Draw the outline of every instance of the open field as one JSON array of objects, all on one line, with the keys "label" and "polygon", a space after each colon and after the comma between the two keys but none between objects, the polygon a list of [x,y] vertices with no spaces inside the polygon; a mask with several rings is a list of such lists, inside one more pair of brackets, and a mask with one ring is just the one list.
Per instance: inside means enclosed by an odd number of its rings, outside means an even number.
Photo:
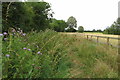
[{"label": "open field", "polygon": [[85,32],[82,34],[91,35],[96,35],[100,36],[113,37],[120,37],[120,35],[115,35],[107,34],[99,33],[95,32],[97,33],[93,32],[95,33],[89,32]]},{"label": "open field", "polygon": [[[83,35],[89,35],[102,36],[107,37],[120,38],[120,35],[112,35],[108,34],[96,33],[88,32],[84,32],[86,33],[64,33],[67,34],[71,34],[79,36],[83,36],[84,38],[88,37]],[[115,47],[119,46],[118,45],[118,41],[119,43],[120,41],[116,39],[111,39],[110,38],[109,43]],[[107,42],[107,38],[99,38],[99,42],[106,44]],[[90,37],[88,38],[94,41],[98,40],[96,39],[98,38],[93,36],[92,38]]]},{"label": "open field", "polygon": [[9,40],[3,41],[3,48],[2,46],[3,53],[2,60],[3,58],[3,63],[2,65],[3,69],[3,73],[2,77],[4,78],[8,77],[9,78],[116,78],[118,77],[117,64],[117,57],[118,53],[116,48],[109,47],[106,45],[102,44],[98,44],[92,41],[85,39],[81,36],[70,35],[64,34],[60,34],[56,32],[49,30],[44,31],[46,32],[38,32],[40,33],[32,32],[30,33],[25,36],[22,36],[17,33],[15,33],[19,35],[13,37],[12,34]]}]

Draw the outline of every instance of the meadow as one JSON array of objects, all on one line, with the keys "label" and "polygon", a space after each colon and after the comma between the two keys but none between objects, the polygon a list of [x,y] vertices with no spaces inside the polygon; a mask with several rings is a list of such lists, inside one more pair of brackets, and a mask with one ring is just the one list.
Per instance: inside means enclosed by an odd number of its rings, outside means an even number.
[{"label": "meadow", "polygon": [[[117,78],[118,76],[117,57],[118,53],[117,48],[114,48],[104,44],[99,44],[89,40],[85,39],[81,36],[72,35],[59,33],[52,30],[46,29],[48,30],[37,32],[32,32],[25,34],[26,33],[13,32],[15,33],[10,32],[2,36],[0,37],[3,39],[2,42],[2,77],[5,78]],[[7,38],[3,37],[7,35]]]}]

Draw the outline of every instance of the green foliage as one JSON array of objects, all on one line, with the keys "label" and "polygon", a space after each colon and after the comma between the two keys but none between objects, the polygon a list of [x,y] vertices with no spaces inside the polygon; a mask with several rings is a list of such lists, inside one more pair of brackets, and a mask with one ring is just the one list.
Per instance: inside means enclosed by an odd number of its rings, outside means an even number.
[{"label": "green foliage", "polygon": [[113,34],[120,35],[120,18],[118,18],[116,22],[114,22],[111,26],[106,28],[103,33],[106,34]]},{"label": "green foliage", "polygon": [[42,0],[40,0],[27,0],[27,2],[38,2]]},{"label": "green foliage", "polygon": [[100,29],[99,29],[95,32],[104,32]]},{"label": "green foliage", "polygon": [[67,27],[67,23],[63,20],[60,20],[52,19],[52,22],[50,24],[50,28],[58,32],[64,32],[66,27]]},{"label": "green foliage", "polygon": [[69,37],[71,37],[73,39],[69,48],[68,47],[69,55],[67,55],[71,58],[70,59],[73,64],[71,68],[72,68],[71,71],[71,76],[69,77],[80,78],[89,78],[87,77],[92,78],[117,78],[118,76],[117,64],[116,60],[118,55],[117,54],[117,47],[116,49],[108,46],[106,45],[102,45],[98,43],[96,43],[92,41],[88,41],[87,39],[83,39],[83,37],[77,34],[76,37],[74,34],[70,34]]},{"label": "green foliage", "polygon": [[78,32],[84,32],[84,30],[83,26],[79,26],[78,28]]},{"label": "green foliage", "polygon": [[[66,43],[68,39],[66,40],[67,37],[62,36],[56,32],[50,30],[46,30],[44,33],[43,31],[36,33],[38,32],[33,32],[29,33],[25,36],[22,35],[17,32],[16,31],[14,35],[10,35],[7,40],[3,41],[3,45],[2,54],[3,52],[2,59],[3,63],[2,64],[2,71],[3,69],[2,77],[5,78],[62,78],[68,74],[68,70],[69,68],[68,64],[70,64],[66,56],[67,55],[66,48],[67,50],[67,45],[65,45],[65,41]],[[12,34],[14,33],[10,33],[8,34]]]},{"label": "green foliage", "polygon": [[68,18],[67,23],[69,28],[76,28],[77,26],[77,21],[75,17],[72,16]]},{"label": "green foliage", "polygon": [[77,30],[73,28],[69,28],[64,31],[68,32],[76,32]]},{"label": "green foliage", "polygon": [[[31,32],[24,35],[17,32],[9,32],[9,36],[8,34],[7,39],[6,41],[2,36],[3,39],[2,44],[3,42],[2,53],[2,77],[5,78],[53,78],[68,78],[72,77],[77,78],[83,78],[87,77],[92,78],[116,78],[117,76],[117,61],[116,63],[117,55],[117,49],[110,47],[109,46],[109,50],[107,45],[103,45],[92,42],[85,39],[80,36],[71,36],[73,35],[60,34],[51,30],[46,29],[48,30],[37,32]],[[77,73],[79,72],[80,74]]]},{"label": "green foliage", "polygon": [[77,27],[77,21],[75,17],[71,16],[70,16],[67,21],[67,24],[68,26],[65,31],[68,32],[76,32],[76,29],[73,29]]},{"label": "green foliage", "polygon": [[[88,31],[89,32],[104,32],[100,29],[96,30],[94,28],[92,31]],[[86,31],[86,32],[87,32],[87,31]]]},{"label": "green foliage", "polygon": [[23,2],[25,3],[19,2],[4,2],[2,5],[2,10],[3,8],[2,12],[3,26],[3,31],[7,31],[9,28],[10,27],[16,28],[20,28],[25,32],[27,32],[33,30],[38,30],[36,31],[45,30],[47,28],[48,28],[50,20],[51,16],[52,18],[52,13],[50,13],[51,9],[50,10],[51,5],[50,7],[49,3],[45,2],[38,2],[34,3],[30,2]]}]

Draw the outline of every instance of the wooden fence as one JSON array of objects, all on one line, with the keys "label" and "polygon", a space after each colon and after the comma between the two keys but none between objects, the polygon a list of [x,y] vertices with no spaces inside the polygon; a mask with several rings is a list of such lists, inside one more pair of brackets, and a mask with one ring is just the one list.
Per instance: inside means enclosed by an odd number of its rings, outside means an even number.
[{"label": "wooden fence", "polygon": [[[116,38],[117,37],[112,37],[100,36],[92,35],[82,34],[80,35],[84,35],[84,37],[88,39],[89,41],[89,39],[92,40],[92,37],[96,37],[97,38],[96,41],[97,43],[101,43],[105,44],[105,43],[102,42],[98,39],[102,38],[105,38],[106,39],[106,43],[108,45],[110,45],[114,47],[120,48],[120,40],[119,42],[120,38],[120,37]],[[110,44],[110,39],[113,39],[118,40],[118,45],[117,46]]]}]

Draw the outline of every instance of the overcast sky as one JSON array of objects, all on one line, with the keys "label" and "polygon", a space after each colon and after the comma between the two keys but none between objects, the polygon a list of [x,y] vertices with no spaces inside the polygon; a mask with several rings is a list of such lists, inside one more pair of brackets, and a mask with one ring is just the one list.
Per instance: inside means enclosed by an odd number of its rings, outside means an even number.
[{"label": "overcast sky", "polygon": [[52,9],[55,14],[53,15],[55,19],[62,20],[60,19],[67,21],[67,20],[70,16],[74,16],[76,18],[77,22],[77,26],[83,26],[85,30],[102,29],[102,30],[106,28],[106,27],[111,25],[115,20],[116,22],[116,20],[118,16],[118,3],[120,0],[43,0],[50,3],[51,3]]}]

